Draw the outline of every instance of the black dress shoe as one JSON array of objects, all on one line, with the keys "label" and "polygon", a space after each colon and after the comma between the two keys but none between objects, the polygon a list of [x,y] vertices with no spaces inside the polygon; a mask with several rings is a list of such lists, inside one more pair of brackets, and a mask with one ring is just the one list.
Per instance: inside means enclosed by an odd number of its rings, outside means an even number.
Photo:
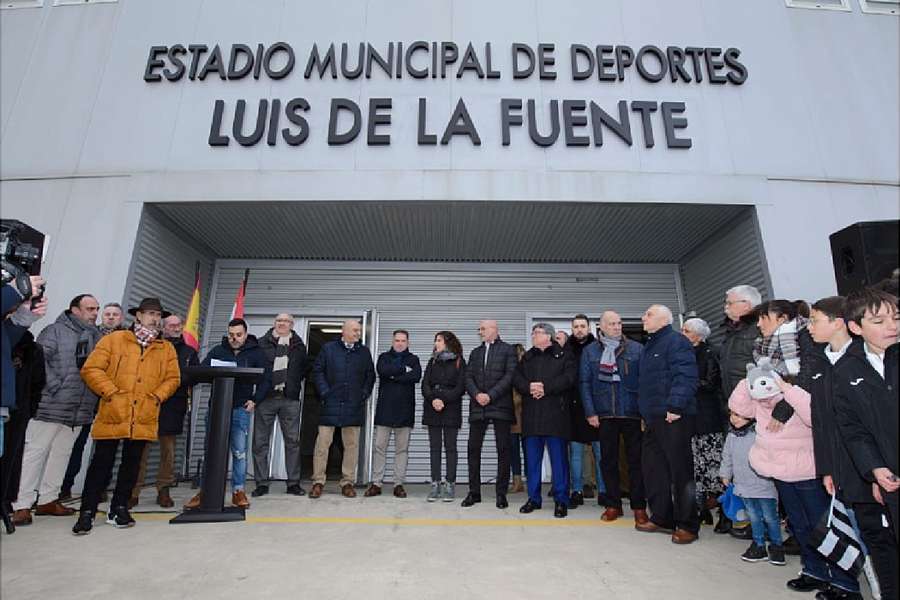
[{"label": "black dress shoe", "polygon": [[800,576],[787,582],[787,587],[792,590],[800,592],[810,592],[816,590],[823,590],[829,586],[826,582],[804,574],[801,574]]},{"label": "black dress shoe", "polygon": [[569,502],[569,507],[573,509],[584,504],[584,496],[582,492],[578,492],[576,491],[571,494]]},{"label": "black dress shoe", "polygon": [[534,504],[530,499],[524,505],[520,507],[519,512],[523,514],[528,514],[536,510],[540,510],[542,506]]},{"label": "black dress shoe", "polygon": [[304,496],[307,492],[298,484],[294,484],[287,487],[287,493],[292,495],[299,496]]},{"label": "black dress shoe", "polygon": [[509,506],[506,495],[501,494],[496,496],[496,507],[499,509],[505,509]]},{"label": "black dress shoe", "polygon": [[464,499],[461,503],[461,507],[470,507],[477,503],[480,503],[482,500],[480,494],[469,493]]},{"label": "black dress shoe", "polygon": [[828,585],[825,589],[819,592],[815,596],[816,600],[862,600],[863,596],[858,592],[852,592],[830,585]]},{"label": "black dress shoe", "polygon": [[266,495],[269,491],[269,487],[266,485],[258,485],[251,493],[251,497],[260,497]]},{"label": "black dress shoe", "polygon": [[561,503],[555,503],[554,517],[559,518],[566,518],[568,511],[566,505]]}]

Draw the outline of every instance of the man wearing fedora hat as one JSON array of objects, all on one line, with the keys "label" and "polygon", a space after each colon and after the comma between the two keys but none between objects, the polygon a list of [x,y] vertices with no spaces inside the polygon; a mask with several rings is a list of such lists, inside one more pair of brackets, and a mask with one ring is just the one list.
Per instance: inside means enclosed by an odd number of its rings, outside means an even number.
[{"label": "man wearing fedora hat", "polygon": [[90,532],[102,489],[112,469],[119,446],[119,441],[123,441],[122,459],[106,522],[118,528],[132,527],[135,523],[129,514],[127,503],[137,478],[142,454],[146,442],[157,439],[160,405],[175,393],[180,383],[180,372],[175,348],[160,336],[161,320],[171,314],[164,310],[158,298],[144,298],[139,305],[127,311],[136,318],[131,329],[114,332],[102,338],[81,369],[82,379],[101,398],[99,408],[91,433],[95,441],[95,451],[87,472],[79,518],[73,530],[75,535],[84,535]]}]

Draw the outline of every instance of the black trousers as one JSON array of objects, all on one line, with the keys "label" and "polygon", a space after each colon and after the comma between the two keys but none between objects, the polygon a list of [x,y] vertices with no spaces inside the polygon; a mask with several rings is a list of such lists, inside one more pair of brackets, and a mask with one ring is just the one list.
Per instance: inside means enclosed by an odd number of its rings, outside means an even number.
[{"label": "black trousers", "polygon": [[17,499],[21,476],[22,462],[27,426],[30,417],[21,410],[13,410],[10,414],[10,418],[4,425],[4,441],[3,456],[0,460],[0,486],[2,486],[2,494],[0,500],[13,504]]},{"label": "black trousers", "polygon": [[646,494],[641,464],[642,446],[641,419],[627,418],[606,418],[600,420],[599,433],[601,449],[601,470],[611,507],[622,508],[619,466],[619,441],[620,435],[624,440],[630,482],[630,505],[633,510],[646,508]]},{"label": "black trousers", "polygon": [[428,432],[430,447],[430,459],[431,481],[436,483],[441,481],[442,445],[446,455],[446,482],[455,483],[457,478],[458,456],[457,442],[459,432],[459,428],[428,426]]},{"label": "black trousers", "polygon": [[874,503],[855,503],[853,507],[863,540],[870,554],[872,561],[881,589],[881,600],[897,600],[898,596],[898,550],[895,534],[891,526],[885,527],[883,517],[887,519],[887,508]]},{"label": "black trousers", "polygon": [[112,507],[126,507],[138,477],[143,450],[147,442],[143,440],[117,439],[110,440],[94,440],[94,452],[87,471],[82,498],[81,511],[95,514],[100,496],[110,478],[120,443],[123,442],[122,459],[119,467],[115,489],[110,505]]},{"label": "black trousers", "polygon": [[496,480],[496,494],[501,495],[507,495],[510,476],[510,434],[511,422],[490,419],[470,423],[470,431],[467,450],[469,485],[470,493],[480,495],[481,477],[481,455],[485,435],[489,424],[493,422],[498,462],[498,470]]},{"label": "black trousers", "polygon": [[669,424],[663,416],[645,421],[646,428],[643,434],[642,462],[644,479],[652,521],[661,527],[683,529],[696,534],[699,530],[699,515],[696,503],[696,486],[691,441],[695,428],[695,416],[686,415]]}]

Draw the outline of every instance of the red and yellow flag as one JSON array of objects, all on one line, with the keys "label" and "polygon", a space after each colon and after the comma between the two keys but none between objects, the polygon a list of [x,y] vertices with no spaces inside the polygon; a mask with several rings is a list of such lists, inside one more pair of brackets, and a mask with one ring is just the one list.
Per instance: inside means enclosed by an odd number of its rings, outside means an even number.
[{"label": "red and yellow flag", "polygon": [[249,278],[249,269],[246,269],[238,291],[237,291],[230,319],[243,318],[244,314],[244,306],[248,280]]},{"label": "red and yellow flag", "polygon": [[196,267],[195,284],[183,330],[183,336],[185,343],[196,351],[199,351],[199,344],[200,296],[200,269],[198,263]]}]

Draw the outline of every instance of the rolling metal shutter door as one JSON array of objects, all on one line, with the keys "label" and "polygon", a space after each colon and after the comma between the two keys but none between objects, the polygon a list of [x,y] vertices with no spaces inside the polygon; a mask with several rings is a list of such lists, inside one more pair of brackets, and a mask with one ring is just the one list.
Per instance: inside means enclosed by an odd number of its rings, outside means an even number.
[{"label": "rolling metal shutter door", "polygon": [[[372,349],[374,357],[390,348],[391,331],[402,327],[410,332],[411,350],[419,356],[424,368],[431,351],[434,332],[445,328],[454,331],[460,338],[467,356],[478,343],[477,324],[482,317],[498,320],[502,339],[510,343],[527,343],[527,314],[573,314],[610,308],[627,317],[639,317],[650,303],[665,303],[677,311],[679,305],[676,265],[565,265],[374,263],[221,260],[218,264],[204,353],[221,338],[225,330],[236,290],[246,267],[251,269],[246,301],[246,314],[272,316],[281,311],[298,315],[323,313],[330,314],[374,308],[379,318],[379,347]],[[428,437],[421,425],[421,392],[417,385],[417,418],[411,442],[407,480],[417,482],[430,480]],[[491,431],[485,442],[482,463],[483,477],[492,477],[496,470],[496,458]],[[459,437],[460,460],[458,482],[466,481],[468,427],[465,421]],[[202,456],[203,412],[197,419],[197,439],[192,464]],[[392,481],[393,449],[390,445],[386,481]],[[205,411],[208,386],[201,386],[204,401],[201,411]],[[467,397],[464,402],[464,415],[468,414]]]},{"label": "rolling metal shutter door", "polygon": [[710,340],[715,346],[722,339],[723,305],[725,291],[737,285],[752,285],[759,290],[764,300],[770,296],[771,289],[767,266],[758,228],[755,209],[749,209],[727,229],[704,242],[685,257],[681,264],[685,298],[687,302],[686,310],[692,310],[709,323],[712,333]]},{"label": "rolling metal shutter door", "polygon": [[[200,323],[202,328],[210,291],[214,260],[210,251],[190,242],[190,237],[173,222],[153,207],[145,206],[135,246],[131,269],[125,295],[125,309],[137,305],[143,297],[156,296],[160,298],[164,308],[185,318],[194,285],[196,261],[200,261],[201,291],[201,310]],[[153,442],[150,446],[144,482],[148,485],[155,482],[159,463],[159,445]],[[186,433],[190,424],[186,423],[183,434],[178,437],[176,445],[175,474],[180,476],[186,450]]]}]

